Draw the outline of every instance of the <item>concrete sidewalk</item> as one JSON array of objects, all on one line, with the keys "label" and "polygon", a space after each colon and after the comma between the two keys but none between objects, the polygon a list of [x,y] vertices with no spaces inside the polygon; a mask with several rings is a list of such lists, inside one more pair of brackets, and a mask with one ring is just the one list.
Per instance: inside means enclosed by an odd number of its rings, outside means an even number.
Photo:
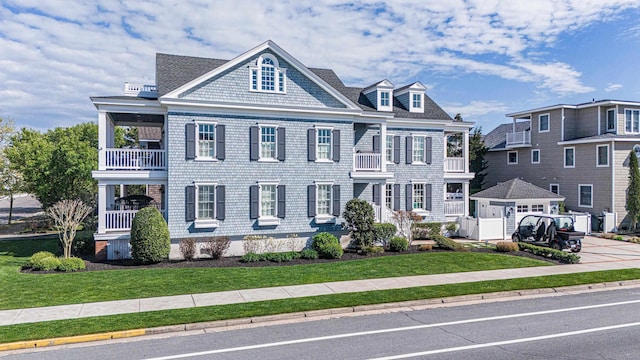
[{"label": "concrete sidewalk", "polygon": [[[580,264],[497,270],[387,278],[322,283],[207,293],[137,299],[33,308],[0,311],[0,326],[47,321],[163,310],[243,303],[268,300],[285,299],[324,295],[405,288],[460,283],[554,275],[606,270],[640,268],[640,245],[632,244],[632,257],[623,257],[616,260],[601,261],[597,259]],[[619,254],[624,255],[628,251],[624,251]],[[587,251],[592,249],[585,247]],[[618,246],[617,251],[622,247]]]}]

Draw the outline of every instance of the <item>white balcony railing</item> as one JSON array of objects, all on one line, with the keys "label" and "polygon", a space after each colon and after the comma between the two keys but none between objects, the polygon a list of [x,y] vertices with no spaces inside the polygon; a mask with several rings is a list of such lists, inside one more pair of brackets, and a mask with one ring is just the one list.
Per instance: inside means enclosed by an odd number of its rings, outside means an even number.
[{"label": "white balcony railing", "polygon": [[506,134],[506,146],[526,145],[530,145],[531,143],[531,133],[528,129],[524,131],[514,132]]},{"label": "white balcony railing", "polygon": [[[139,210],[106,210],[105,229],[111,231],[126,231],[131,229],[131,225],[134,217]],[[160,210],[160,211],[166,219],[165,210]]]},{"label": "white balcony railing", "polygon": [[460,157],[446,157],[445,160],[445,171],[448,172],[465,172],[465,159]]},{"label": "white balcony railing", "polygon": [[125,81],[124,95],[129,96],[157,96],[157,85],[133,84],[126,82]]},{"label": "white balcony railing", "polygon": [[464,213],[464,208],[465,202],[463,201],[445,201],[444,204],[444,209],[445,215],[463,215]]},{"label": "white balcony railing", "polygon": [[166,150],[130,149],[119,149],[109,148],[105,150],[105,169],[110,170],[166,170]]},{"label": "white balcony railing", "polygon": [[354,171],[381,171],[381,154],[373,153],[355,153],[353,157],[353,165]]}]

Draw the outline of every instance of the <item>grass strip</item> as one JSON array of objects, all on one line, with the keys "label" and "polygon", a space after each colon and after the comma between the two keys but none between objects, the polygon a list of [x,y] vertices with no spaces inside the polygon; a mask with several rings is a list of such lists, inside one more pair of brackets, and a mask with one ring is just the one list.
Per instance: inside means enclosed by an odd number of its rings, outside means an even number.
[{"label": "grass strip", "polygon": [[0,327],[0,343],[90,334],[115,331],[240,318],[353,306],[405,301],[504,291],[559,287],[606,282],[640,279],[640,269],[616,270],[500,280],[422,287],[332,295],[216,306],[150,312],[56,321],[15,325]]},{"label": "grass strip", "polygon": [[348,261],[286,266],[219,268],[160,268],[48,274],[35,274],[21,273],[18,267],[26,262],[31,253],[58,245],[45,242],[43,247],[42,240],[21,240],[17,241],[0,241],[0,283],[4,296],[0,297],[0,310],[153,297],[294,285],[377,278],[464,272],[551,265],[543,261],[501,254],[470,252],[435,252],[366,258]]}]

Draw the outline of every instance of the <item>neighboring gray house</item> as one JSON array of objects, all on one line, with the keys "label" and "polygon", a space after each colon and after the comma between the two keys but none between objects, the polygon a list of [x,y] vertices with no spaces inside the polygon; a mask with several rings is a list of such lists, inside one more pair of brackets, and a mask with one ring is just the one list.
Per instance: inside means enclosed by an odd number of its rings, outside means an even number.
[{"label": "neighboring gray house", "polygon": [[590,213],[597,216],[605,212],[617,215],[616,225],[623,223],[626,215],[625,205],[628,182],[628,160],[631,149],[640,153],[640,102],[609,100],[601,100],[577,105],[558,105],[506,114],[514,120],[509,124],[502,124],[485,136],[485,143],[489,150],[486,156],[488,167],[485,186],[489,187],[514,177],[518,177],[564,197],[567,210]]},{"label": "neighboring gray house", "polygon": [[[163,189],[163,214],[167,220],[174,251],[181,238],[223,236],[238,240],[249,234],[269,235],[279,240],[294,236],[303,242],[318,231],[341,232],[342,214],[346,202],[353,198],[365,199],[373,204],[378,222],[388,220],[394,210],[414,210],[427,221],[451,221],[466,214],[468,207],[468,183],[474,174],[469,172],[468,135],[473,123],[454,121],[426,95],[424,86],[419,81],[397,89],[388,79],[364,88],[346,87],[332,70],[308,68],[270,40],[231,60],[221,60],[162,54],[156,56],[156,85],[136,85],[125,83],[125,96],[91,97],[98,111],[99,133],[99,167],[92,175],[98,182],[98,230],[95,236],[97,257],[128,257],[129,228],[136,210],[120,211],[114,205],[115,189],[122,184],[162,185]],[[113,145],[114,128],[119,126],[153,127],[162,134],[158,149],[116,149]],[[232,253],[241,252],[240,241],[232,241]]]}]

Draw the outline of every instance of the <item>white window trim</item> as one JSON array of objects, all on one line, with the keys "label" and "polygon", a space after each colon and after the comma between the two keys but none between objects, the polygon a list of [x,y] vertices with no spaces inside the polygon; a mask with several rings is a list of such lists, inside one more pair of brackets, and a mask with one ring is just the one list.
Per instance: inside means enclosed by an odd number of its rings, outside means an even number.
[{"label": "white window trim", "polygon": [[[393,105],[393,91],[390,89],[377,89],[377,110],[380,111],[392,111]],[[389,97],[389,105],[384,107],[381,103],[381,94],[384,92],[388,93]]]},{"label": "white window trim", "polygon": [[[625,134],[639,134],[640,132],[640,125],[639,123],[638,129],[633,129],[633,111],[640,112],[640,109],[626,108],[624,110],[625,117],[625,121],[624,124]],[[627,111],[630,111],[632,115],[631,116],[631,131],[627,131],[626,122],[627,122],[626,115]]]},{"label": "white window trim", "polygon": [[[542,204],[533,204],[531,205],[530,206],[530,212],[535,213],[544,213],[545,206]],[[540,207],[543,209],[541,210],[534,210],[534,207]]]},{"label": "white window trim", "polygon": [[[507,164],[510,165],[517,165],[518,163],[518,152],[516,151],[508,151],[507,154]],[[516,161],[514,162],[510,162],[510,156],[508,156],[512,153],[515,153],[516,155]]]},{"label": "white window trim", "polygon": [[335,215],[329,214],[319,214],[318,207],[319,202],[318,189],[320,185],[326,185],[330,187],[329,196],[329,211],[331,211],[333,204],[333,188],[334,182],[326,181],[315,181],[316,201],[316,215],[314,218],[316,224],[335,223],[336,219]]},{"label": "white window trim", "polygon": [[[578,184],[578,207],[589,208],[593,208],[594,198],[593,188],[593,184]],[[591,188],[591,204],[589,205],[581,205],[581,195],[580,190],[582,186],[587,186]]]},{"label": "white window trim", "polygon": [[[213,162],[218,161],[217,157],[217,148],[216,150],[217,142],[217,135],[218,137],[217,128],[217,122],[209,121],[195,121],[195,156],[194,161],[204,161]],[[199,132],[200,134],[199,125],[214,125],[214,135],[213,146],[214,152],[213,157],[205,156],[200,156],[199,153]]]},{"label": "white window trim", "polygon": [[[563,150],[563,162],[564,168],[575,168],[576,160],[576,154],[575,147],[565,147]],[[566,155],[566,151],[570,149],[574,150],[573,151],[573,165],[567,165],[566,161],[567,159]]]},{"label": "white window trim", "polygon": [[[333,163],[333,155],[334,139],[333,132],[334,128],[332,127],[320,126],[315,127],[316,158],[315,162],[326,163]],[[318,143],[319,130],[328,130],[331,132],[330,136],[329,153],[327,159],[320,159],[318,153],[319,155],[319,141]]]},{"label": "white window trim", "polygon": [[[217,197],[215,193],[217,190],[217,183],[213,182],[194,182],[195,188],[195,219],[193,223],[195,228],[217,228],[219,225],[219,220],[216,219],[217,203]],[[214,186],[214,198],[213,219],[198,219],[199,211],[199,186]]]},{"label": "white window trim", "polygon": [[[531,164],[540,164],[540,149],[532,149],[531,152]],[[538,154],[538,161],[534,161],[534,155],[533,157],[534,152],[537,152]]]},{"label": "white window trim", "polygon": [[[411,134],[412,138],[412,147],[411,160],[412,160],[411,164],[414,165],[426,165],[425,159],[427,150],[426,147],[426,141],[427,135],[417,135]],[[415,143],[415,142],[417,138],[422,138],[423,144],[423,152],[422,161],[414,161],[414,154],[416,150]]]},{"label": "white window trim", "polygon": [[[596,145],[596,167],[609,167],[609,145],[607,144],[603,144],[605,145]],[[606,164],[602,165],[598,163],[599,161],[599,148],[601,148],[602,147],[606,147],[607,149],[607,151]]]},{"label": "white window trim", "polygon": [[[424,94],[420,92],[410,91],[409,94],[409,111],[412,112],[424,112],[424,98],[425,100]],[[415,95],[419,95],[420,97],[420,106],[418,107],[414,107],[414,103],[413,96]]]},{"label": "white window trim", "polygon": [[529,211],[529,205],[527,204],[520,204],[516,206],[516,213],[528,213]]},{"label": "white window trim", "polygon": [[[287,81],[286,68],[281,68],[278,59],[273,54],[266,53],[258,57],[255,64],[249,67],[249,91],[253,92],[275,94],[287,94],[287,87],[286,85]],[[274,90],[262,90],[262,60],[267,58],[273,61],[275,70],[274,75]],[[253,71],[256,71],[257,77],[257,89],[253,89],[252,86],[253,78],[252,80]],[[280,77],[281,73],[283,80],[283,91],[280,91]]]},{"label": "white window trim", "polygon": [[[606,121],[606,130],[607,132],[611,131],[615,132],[616,131],[617,123],[617,116],[616,109],[614,108],[610,109],[607,109],[606,114],[605,123]],[[614,113],[614,117],[613,128],[609,128],[608,117],[609,119],[609,112],[613,112]]]},{"label": "white window trim", "polygon": [[394,156],[394,149],[395,151],[393,144],[394,146],[394,134],[387,133],[386,136],[392,138],[391,145],[392,146],[386,146],[387,145],[386,141],[386,137],[384,140],[385,142],[385,151],[390,151],[391,151],[391,161],[389,161],[386,157],[387,156],[386,152],[384,153],[386,163],[389,164],[394,164],[393,160]]},{"label": "white window trim", "polygon": [[386,208],[386,194],[387,196],[386,190],[386,186],[389,185],[390,185],[391,189],[391,206],[389,209],[393,210],[393,204],[395,195],[394,188],[395,182],[389,181],[385,183],[383,189],[382,187],[382,191],[385,193],[380,197],[382,197],[381,201],[384,205]]},{"label": "white window trim", "polygon": [[[544,113],[546,114],[539,114],[538,117],[538,132],[540,133],[549,132],[550,130],[550,114],[548,113]],[[540,119],[544,116],[547,116],[547,130],[541,130],[541,123]]]},{"label": "white window trim", "polygon": [[423,185],[423,206],[425,205],[426,201],[426,197],[425,190],[427,182],[423,180],[419,180],[415,181],[413,180],[410,182],[412,186],[412,198],[411,196],[412,204],[412,212],[422,217],[429,216],[431,212],[422,208],[413,208],[413,201],[415,193],[415,190],[414,185]]},{"label": "white window trim", "polygon": [[[258,226],[275,226],[280,224],[281,219],[277,217],[278,205],[278,188],[279,182],[275,181],[259,181],[258,183]],[[274,210],[275,216],[262,216],[262,186],[266,185],[275,186],[275,206]]]},{"label": "white window trim", "polygon": [[557,187],[558,191],[558,193],[556,194],[560,195],[560,189],[559,184],[555,183],[550,183],[549,186],[549,191],[552,192],[553,192],[552,189],[553,186]]},{"label": "white window trim", "polygon": [[[259,139],[258,144],[258,162],[268,162],[275,163],[279,162],[278,159],[278,125],[264,124],[258,124],[258,135]],[[262,128],[274,128],[275,130],[275,138],[274,136],[275,141],[274,145],[275,149],[273,158],[262,158]]]}]

